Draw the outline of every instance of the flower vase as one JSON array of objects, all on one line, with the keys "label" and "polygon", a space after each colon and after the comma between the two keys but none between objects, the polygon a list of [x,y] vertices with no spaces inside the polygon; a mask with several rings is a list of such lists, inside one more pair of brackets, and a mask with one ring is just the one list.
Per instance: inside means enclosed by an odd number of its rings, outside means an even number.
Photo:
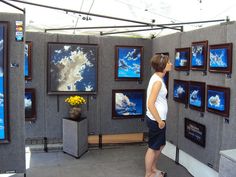
[{"label": "flower vase", "polygon": [[71,119],[75,120],[79,120],[81,116],[81,108],[79,107],[73,106],[75,107],[70,107],[69,114]]}]

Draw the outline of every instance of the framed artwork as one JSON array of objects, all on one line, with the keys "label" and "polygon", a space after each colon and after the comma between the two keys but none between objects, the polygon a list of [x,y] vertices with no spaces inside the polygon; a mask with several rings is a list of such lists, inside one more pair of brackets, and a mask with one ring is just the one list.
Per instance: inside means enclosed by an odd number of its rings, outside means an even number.
[{"label": "framed artwork", "polygon": [[185,138],[186,138],[199,145],[203,147],[205,147],[206,137],[206,129],[205,125],[199,123],[194,121],[187,118],[185,118],[185,132],[184,130],[185,134]]},{"label": "framed artwork", "polygon": [[9,124],[8,99],[8,74],[7,70],[8,66],[8,60],[7,56],[8,50],[8,22],[6,22],[0,21],[0,101],[1,99],[0,106],[0,143],[8,143],[9,141]]},{"label": "framed artwork", "polygon": [[141,46],[115,46],[115,80],[120,81],[118,80],[127,81],[137,81],[142,80],[142,73],[143,47]]},{"label": "framed artwork", "polygon": [[188,90],[189,95],[188,98],[189,98],[188,103],[189,101],[189,107],[192,109],[203,112],[205,111],[205,83],[201,82],[190,81],[189,84],[189,92]]},{"label": "framed artwork", "polygon": [[36,108],[35,103],[36,105],[35,94],[35,89],[31,88],[26,88],[25,91],[24,106],[25,104],[25,120],[28,121],[35,121],[36,119]]},{"label": "framed artwork", "polygon": [[190,59],[190,48],[176,48],[175,51],[175,63],[174,61],[175,70],[180,71],[189,71]]},{"label": "framed artwork", "polygon": [[190,66],[191,70],[202,71],[206,71],[207,65],[207,57],[208,45],[208,41],[201,41],[197,42],[193,42],[191,48],[191,62]]},{"label": "framed artwork", "polygon": [[143,89],[127,89],[123,90],[112,90],[112,118],[115,119],[135,118],[144,118],[146,110],[146,101],[145,90]]},{"label": "framed artwork", "polygon": [[210,72],[223,73],[230,74],[232,71],[232,48],[233,44],[231,43],[227,43],[225,44],[210,45],[209,48],[209,70]]},{"label": "framed artwork", "polygon": [[88,44],[66,43],[60,43],[48,42],[48,84],[47,86],[48,94],[96,94],[97,90],[97,61],[98,49],[97,45],[93,44]]},{"label": "framed artwork", "polygon": [[32,42],[30,41],[26,41],[24,51],[24,57],[25,55],[24,62],[24,70],[25,80],[32,80]]},{"label": "framed artwork", "polygon": [[173,94],[174,98],[172,98],[176,101],[181,103],[186,104],[188,103],[188,81],[178,80],[174,79]]},{"label": "framed artwork", "polygon": [[230,88],[215,86],[211,85],[207,85],[207,111],[212,113],[220,115],[225,117],[229,117],[230,99]]}]

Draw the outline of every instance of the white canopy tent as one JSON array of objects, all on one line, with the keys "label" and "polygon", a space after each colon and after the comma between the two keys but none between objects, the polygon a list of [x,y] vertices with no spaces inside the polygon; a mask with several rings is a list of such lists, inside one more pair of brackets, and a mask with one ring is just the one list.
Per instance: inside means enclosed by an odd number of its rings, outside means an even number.
[{"label": "white canopy tent", "polygon": [[[60,28],[59,30],[54,30],[49,32],[86,35],[97,35],[109,33],[116,33],[123,36],[154,37],[176,32],[182,29],[180,26],[183,26],[184,31],[192,30],[212,25],[219,23],[226,19],[235,20],[236,16],[235,10],[236,8],[236,2],[233,0],[216,1],[212,0],[182,0],[178,1],[172,0],[65,0],[30,0],[0,0],[0,12],[20,12],[19,10],[6,4],[8,3],[25,10],[26,18],[26,31],[45,31],[45,29],[49,29]],[[61,28],[80,28],[80,29],[61,30]],[[155,26],[160,24],[169,24],[162,26]],[[176,30],[172,29],[174,26],[178,26]],[[111,27],[109,28],[97,28],[99,27]],[[140,23],[134,23],[133,21],[142,22]],[[116,18],[125,20],[115,20],[115,18]],[[39,5],[45,5],[44,7],[40,7]],[[189,22],[199,22],[197,23],[187,23]],[[140,27],[130,27],[135,25]],[[88,29],[90,28],[97,27],[94,29]],[[52,8],[44,8],[46,7],[54,7]],[[203,21],[207,21],[204,23],[200,23]],[[146,31],[139,31],[141,30],[148,30]],[[159,28],[156,30],[153,28]],[[133,22],[128,22],[129,20]]]}]

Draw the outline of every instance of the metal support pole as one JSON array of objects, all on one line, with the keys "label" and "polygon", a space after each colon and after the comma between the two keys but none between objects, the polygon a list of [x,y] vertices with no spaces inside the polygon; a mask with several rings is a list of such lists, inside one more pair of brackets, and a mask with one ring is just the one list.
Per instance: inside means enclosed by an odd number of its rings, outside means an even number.
[{"label": "metal support pole", "polygon": [[25,13],[25,10],[18,7],[10,3],[5,1],[6,0],[0,0],[2,2],[8,5],[21,11],[24,13]]}]

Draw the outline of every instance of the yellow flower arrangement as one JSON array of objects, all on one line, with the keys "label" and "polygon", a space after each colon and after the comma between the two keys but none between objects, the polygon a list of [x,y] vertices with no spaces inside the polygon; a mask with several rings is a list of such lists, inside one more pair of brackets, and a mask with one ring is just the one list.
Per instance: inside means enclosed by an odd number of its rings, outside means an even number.
[{"label": "yellow flower arrangement", "polygon": [[83,104],[87,104],[86,103],[85,99],[81,96],[75,95],[76,96],[71,96],[66,98],[65,101],[67,103],[71,106],[78,106]]}]

